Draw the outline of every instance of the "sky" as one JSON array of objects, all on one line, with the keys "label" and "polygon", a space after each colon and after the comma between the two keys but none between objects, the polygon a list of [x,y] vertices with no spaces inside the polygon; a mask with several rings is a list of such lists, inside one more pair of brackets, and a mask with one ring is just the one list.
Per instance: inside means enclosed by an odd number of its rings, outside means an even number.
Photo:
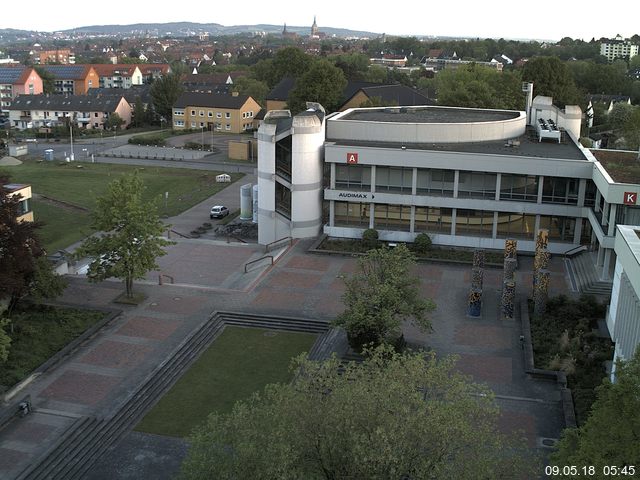
[{"label": "sky", "polygon": [[210,0],[190,0],[184,3],[184,8],[176,8],[176,4],[167,0],[163,2],[112,0],[108,2],[70,3],[63,8],[63,3],[46,0],[32,0],[27,8],[20,2],[8,2],[0,19],[0,28],[48,31],[64,30],[82,26],[111,24],[162,23],[181,21],[204,23],[218,23],[226,26],[237,25],[270,24],[297,26],[310,26],[315,14],[320,31],[324,27],[344,28],[405,36],[413,35],[556,40],[566,36],[587,41],[592,38],[613,37],[618,33],[626,38],[640,32],[640,24],[637,20],[640,13],[640,2],[636,0],[618,0],[615,4],[616,15],[608,15],[605,22],[602,16],[603,1],[587,0],[542,1],[486,0],[479,1],[461,0],[457,2],[400,0],[373,2],[330,0],[311,2],[289,0],[268,2],[253,0],[238,2],[217,2]]}]

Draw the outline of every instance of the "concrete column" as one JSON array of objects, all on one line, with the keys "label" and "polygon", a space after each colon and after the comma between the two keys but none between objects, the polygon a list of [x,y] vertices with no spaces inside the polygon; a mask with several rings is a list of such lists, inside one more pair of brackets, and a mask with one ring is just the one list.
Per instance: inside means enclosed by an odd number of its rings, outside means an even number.
[{"label": "concrete column", "polygon": [[585,179],[580,179],[579,183],[578,196],[578,203],[577,205],[581,207],[584,206],[586,194],[586,184],[587,180]]},{"label": "concrete column", "polygon": [[370,213],[369,228],[372,229],[374,228],[375,210],[375,205],[374,203],[370,203],[369,210]]},{"label": "concrete column", "polygon": [[582,218],[579,217],[575,219],[576,221],[574,232],[574,236],[573,243],[576,244],[580,244],[581,242],[582,230],[583,223]]},{"label": "concrete column", "polygon": [[607,236],[611,236],[615,235],[615,220],[616,218],[618,204],[610,204],[608,231]]},{"label": "concrete column", "polygon": [[[415,233],[415,211],[416,207],[412,205],[411,207],[410,220],[410,233]],[[415,182],[414,184],[414,190],[415,188]]]},{"label": "concrete column", "polygon": [[331,227],[335,226],[335,201],[331,199],[329,206],[329,224]]},{"label": "concrete column", "polygon": [[[535,217],[535,221],[534,226],[535,224],[534,232],[538,232],[540,229],[540,215],[536,215]],[[536,235],[537,234],[534,234],[534,240]]]},{"label": "concrete column", "polygon": [[610,205],[609,203],[605,201],[604,204],[602,213],[601,226],[606,226],[608,221],[608,217],[609,213]]},{"label": "concrete column", "polygon": [[604,257],[604,248],[600,245],[598,245],[598,250],[597,255],[596,266],[600,267],[603,265]]},{"label": "concrete column", "polygon": [[545,177],[541,175],[542,176],[539,176],[538,190],[537,195],[537,203],[540,204],[542,203],[543,188],[544,184]]},{"label": "concrete column", "polygon": [[330,189],[335,189],[336,177],[336,164],[334,163],[330,163]]},{"label": "concrete column", "polygon": [[455,170],[454,175],[454,181],[453,198],[458,198],[459,182],[459,170]]},{"label": "concrete column", "polygon": [[605,281],[609,281],[610,280],[610,276],[609,272],[611,263],[611,259],[612,249],[604,249],[604,257],[601,275],[601,280]]},{"label": "concrete column", "polygon": [[[497,173],[496,178],[496,187],[495,200],[498,201],[499,201],[501,185],[501,173]],[[495,239],[495,234],[494,237]]]},{"label": "concrete column", "polygon": [[596,188],[596,192],[594,210],[595,212],[599,212],[600,210],[600,205],[601,195],[600,191]]},{"label": "concrete column", "polygon": [[370,191],[371,193],[375,193],[376,175],[376,167],[377,166],[373,165],[371,167],[371,186]]},{"label": "concrete column", "polygon": [[412,181],[412,195],[417,195],[417,178],[418,170],[417,168],[413,168]]},{"label": "concrete column", "polygon": [[455,228],[457,212],[457,209],[453,208],[455,209],[452,209],[452,217],[450,234],[453,236],[455,235]]},{"label": "concrete column", "polygon": [[492,229],[492,238],[495,239],[497,238],[498,221],[499,213],[500,212],[494,212],[493,224]]}]

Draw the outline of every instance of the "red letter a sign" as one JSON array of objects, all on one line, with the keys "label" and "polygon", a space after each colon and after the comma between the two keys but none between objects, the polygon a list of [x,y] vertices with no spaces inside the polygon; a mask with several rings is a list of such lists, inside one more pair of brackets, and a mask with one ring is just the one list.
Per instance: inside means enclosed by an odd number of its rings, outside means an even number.
[{"label": "red letter a sign", "polygon": [[347,163],[350,164],[357,164],[358,162],[358,153],[347,153]]}]

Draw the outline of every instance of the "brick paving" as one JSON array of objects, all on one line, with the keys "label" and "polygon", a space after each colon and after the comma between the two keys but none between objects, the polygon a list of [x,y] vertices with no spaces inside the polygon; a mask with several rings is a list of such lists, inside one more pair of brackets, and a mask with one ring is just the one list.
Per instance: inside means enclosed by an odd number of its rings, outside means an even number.
[{"label": "brick paving", "polygon": [[[23,392],[31,394],[35,408],[48,408],[67,412],[107,416],[188,335],[217,310],[239,311],[331,319],[342,311],[343,276],[355,271],[357,263],[355,257],[310,255],[305,252],[311,241],[299,241],[271,267],[259,266],[254,273],[243,274],[243,266],[248,260],[264,255],[261,247],[216,243],[182,242],[171,248],[169,255],[161,259],[163,272],[175,275],[177,282],[187,286],[156,285],[151,274],[148,283],[137,284],[136,289],[148,297],[140,306],[123,307],[123,313],[55,369],[32,382]],[[503,408],[501,429],[523,429],[531,446],[540,437],[559,437],[562,419],[557,389],[552,385],[533,381],[524,374],[518,322],[500,320],[498,307],[502,278],[500,269],[485,269],[482,316],[479,320],[466,317],[466,306],[471,267],[421,263],[414,270],[423,281],[419,291],[439,305],[432,315],[433,333],[424,333],[407,323],[403,329],[409,343],[430,347],[439,355],[459,354],[459,370],[488,385],[496,392],[498,404]],[[49,417],[60,421],[60,425],[41,426],[19,419],[0,432],[0,478],[10,479],[32,459],[32,452],[45,448],[40,439],[53,440],[71,419],[51,413]],[[97,306],[115,306],[110,302],[122,292],[122,283],[88,284],[82,277],[73,277],[62,301]],[[530,258],[520,261],[517,290],[521,295],[530,292]],[[553,293],[567,291],[561,260],[554,258],[551,281]],[[151,462],[153,448],[149,447],[142,456]],[[122,455],[133,462],[137,455]],[[108,478],[104,472],[94,478]],[[152,478],[138,472],[138,478]]]}]

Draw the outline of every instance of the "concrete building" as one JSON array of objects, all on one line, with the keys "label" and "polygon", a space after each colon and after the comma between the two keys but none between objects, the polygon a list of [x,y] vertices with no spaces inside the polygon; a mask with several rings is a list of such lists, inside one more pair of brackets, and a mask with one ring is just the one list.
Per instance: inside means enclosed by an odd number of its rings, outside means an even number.
[{"label": "concrete building", "polygon": [[[299,120],[280,112],[267,116],[258,133],[258,164],[260,192],[259,241],[265,244],[284,236],[313,236],[322,232],[333,237],[360,238],[366,228],[378,229],[381,240],[411,242],[419,232],[429,232],[434,244],[460,247],[502,249],[506,238],[518,238],[518,250],[534,252],[535,234],[541,228],[549,229],[551,253],[560,254],[582,245],[598,251],[596,268],[602,280],[611,280],[615,263],[615,225],[625,223],[640,224],[638,201],[640,179],[624,177],[621,159],[606,159],[602,152],[586,150],[578,142],[582,112],[576,105],[559,110],[548,97],[535,97],[529,112],[441,107],[397,107],[352,109],[323,118],[314,128],[324,129],[325,140],[319,143],[320,134],[299,133],[295,122],[308,122],[317,112],[305,112]],[[298,170],[309,172],[323,171],[323,194],[316,196],[318,178],[298,177]],[[307,212],[303,220],[293,212]],[[315,192],[308,195],[295,195],[302,192]]]},{"label": "concrete building", "polygon": [[135,85],[143,85],[143,76],[139,68],[133,64],[97,64],[92,66],[99,77],[99,88],[115,88],[128,89]]},{"label": "concrete building", "polygon": [[86,95],[89,89],[99,87],[99,77],[94,68],[90,65],[44,65],[42,68],[54,76],[54,83],[55,93],[61,94],[82,95]]},{"label": "concrete building", "polygon": [[105,124],[110,116],[116,113],[123,119],[124,123],[121,128],[125,128],[131,121],[132,109],[124,97],[111,95],[107,96],[69,95],[23,95],[16,97],[9,111],[9,118],[12,127],[21,130],[32,128],[64,126],[71,122],[84,129],[105,129]]},{"label": "concrete building", "polygon": [[17,95],[35,95],[43,93],[43,83],[41,78],[33,68],[21,66],[17,67],[0,67],[0,113],[7,116],[13,100]]},{"label": "concrete building", "polygon": [[611,63],[617,58],[621,58],[629,60],[639,54],[639,46],[636,44],[632,44],[628,39],[624,39],[618,34],[615,39],[606,39],[600,43],[600,54],[606,57]]},{"label": "concrete building", "polygon": [[618,233],[615,239],[615,252],[617,256],[611,300],[607,315],[607,326],[612,340],[615,344],[614,365],[616,360],[631,360],[640,342],[640,226],[617,225]]},{"label": "concrete building", "polygon": [[18,208],[18,215],[17,220],[21,222],[25,221],[30,222],[34,222],[34,216],[31,207],[31,203],[32,193],[30,185],[22,184],[7,184],[2,187],[8,191],[8,195],[11,197],[16,196],[20,197]]},{"label": "concrete building", "polygon": [[37,52],[34,55],[34,59],[36,64],[44,65],[45,64],[57,64],[66,65],[75,63],[75,54],[69,49],[57,49],[55,50],[49,50]]}]

